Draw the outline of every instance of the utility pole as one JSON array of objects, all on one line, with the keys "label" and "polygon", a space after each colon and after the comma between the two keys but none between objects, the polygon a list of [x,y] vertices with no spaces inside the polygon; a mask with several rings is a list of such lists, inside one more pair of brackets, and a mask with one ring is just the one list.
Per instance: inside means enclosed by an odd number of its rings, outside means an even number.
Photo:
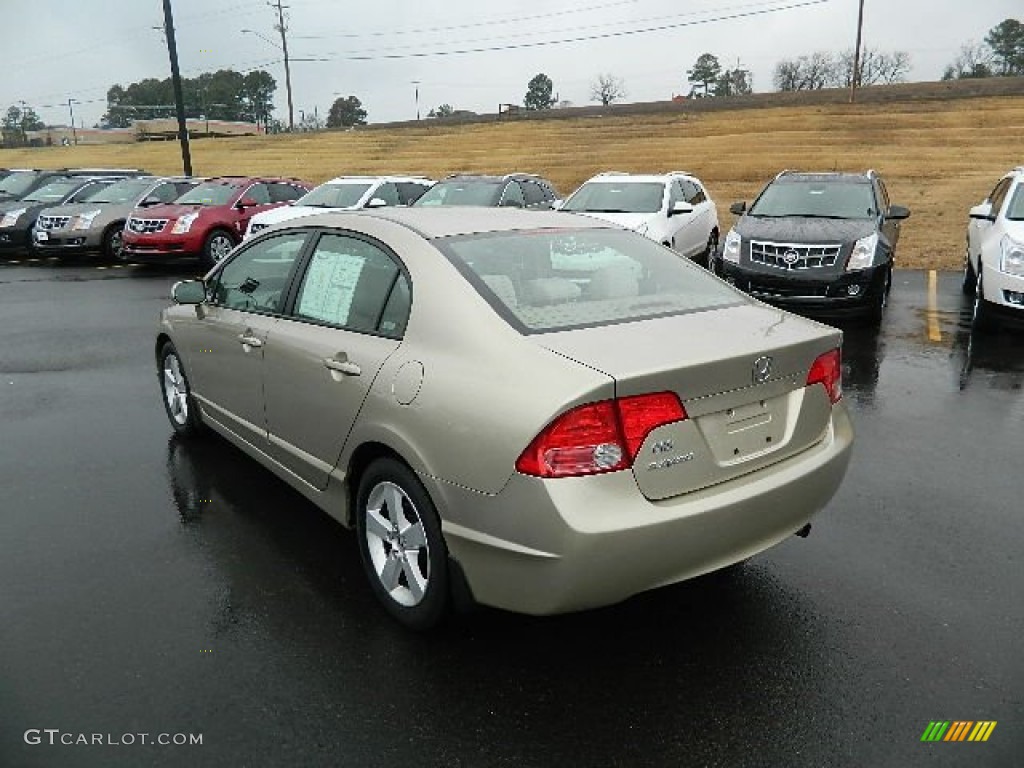
[{"label": "utility pole", "polygon": [[287,43],[286,33],[287,29],[284,18],[284,11],[288,6],[282,6],[282,0],[276,0],[270,4],[273,9],[275,6],[278,14],[278,23],[275,28],[280,32],[283,52],[286,81],[286,87],[289,117],[289,130],[294,131],[293,103],[291,82],[290,75],[290,64]]},{"label": "utility pole", "polygon": [[857,30],[852,76],[851,80],[850,103],[855,103],[856,97],[856,92],[860,78],[860,59],[862,39],[862,34],[864,7],[864,0],[859,0],[859,6]]},{"label": "utility pole", "polygon": [[70,115],[70,123],[72,128],[73,136],[73,142],[76,147],[77,145],[77,132],[75,126],[75,120],[73,110],[73,104],[75,100],[72,98],[68,98],[68,103]]},{"label": "utility pole", "polygon": [[172,11],[171,6],[171,0],[163,0],[163,5],[165,24],[165,30],[170,62],[177,117],[179,138],[183,164],[184,175],[192,176],[192,169],[188,134],[185,116],[184,102],[177,53]]}]

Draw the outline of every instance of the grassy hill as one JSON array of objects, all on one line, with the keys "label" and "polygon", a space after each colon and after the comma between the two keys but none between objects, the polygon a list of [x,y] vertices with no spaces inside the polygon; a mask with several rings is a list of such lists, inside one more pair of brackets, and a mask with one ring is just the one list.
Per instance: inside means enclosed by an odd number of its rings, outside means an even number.
[{"label": "grassy hill", "polygon": [[[448,124],[425,121],[419,124],[341,132],[192,141],[193,166],[196,174],[281,174],[320,182],[340,174],[414,173],[437,177],[456,171],[490,172],[529,171],[548,176],[565,195],[588,177],[604,169],[637,172],[688,170],[703,179],[719,206],[723,229],[732,221],[727,206],[735,200],[750,200],[768,179],[783,168],[810,170],[877,170],[885,177],[893,202],[911,207],[912,217],[905,223],[897,260],[900,266],[954,269],[961,267],[967,209],[983,199],[1002,172],[1024,162],[1020,126],[1024,124],[1024,97],[1002,96],[935,101],[906,100],[852,105],[842,103],[631,115],[608,114],[553,120],[526,120],[496,123]],[[159,173],[181,173],[181,159],[177,142],[0,150],[0,167],[137,166]]]}]

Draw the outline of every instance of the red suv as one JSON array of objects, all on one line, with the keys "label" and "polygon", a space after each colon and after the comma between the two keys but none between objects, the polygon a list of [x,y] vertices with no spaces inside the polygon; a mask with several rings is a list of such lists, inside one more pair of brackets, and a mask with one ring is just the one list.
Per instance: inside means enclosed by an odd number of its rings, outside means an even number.
[{"label": "red suv", "polygon": [[124,259],[140,261],[165,261],[172,258],[198,257],[207,269],[222,260],[241,241],[251,216],[288,203],[309,192],[313,186],[301,180],[266,177],[238,177],[227,176],[208,179],[171,203],[136,208],[126,222],[123,238]]}]

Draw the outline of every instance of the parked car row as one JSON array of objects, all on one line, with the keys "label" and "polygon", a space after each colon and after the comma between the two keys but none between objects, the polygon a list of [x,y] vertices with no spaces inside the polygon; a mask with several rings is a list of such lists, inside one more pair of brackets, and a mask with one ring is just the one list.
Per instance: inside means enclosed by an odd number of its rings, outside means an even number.
[{"label": "parked car row", "polygon": [[[588,180],[563,201],[550,181],[534,174],[514,173],[501,176],[454,174],[439,181],[417,176],[341,176],[316,187],[296,178],[231,176],[204,179],[148,176],[136,169],[4,170],[0,174],[0,252],[32,248],[47,254],[100,251],[106,258],[147,262],[196,257],[209,269],[247,237],[292,219],[323,212],[399,206],[473,206],[563,210],[605,220],[636,231],[705,266],[756,298],[800,311],[824,312],[830,315],[861,314],[880,321],[888,301],[901,223],[911,214],[908,208],[890,203],[887,187],[878,173],[812,173],[783,171],[770,181],[750,205],[735,202],[729,210],[739,218],[723,239],[716,206],[701,179],[682,171],[655,174],[601,173]],[[983,204],[971,210],[963,290],[980,296],[974,308],[978,327],[990,327],[1001,317],[1022,315],[1024,291],[1019,263],[1024,248],[1019,226],[1024,196],[1020,191],[1020,168],[1006,175]]]}]

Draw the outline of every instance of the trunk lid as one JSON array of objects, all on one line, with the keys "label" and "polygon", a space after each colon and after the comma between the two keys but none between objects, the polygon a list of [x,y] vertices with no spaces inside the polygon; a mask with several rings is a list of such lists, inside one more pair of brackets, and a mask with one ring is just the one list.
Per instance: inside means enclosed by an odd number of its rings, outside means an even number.
[{"label": "trunk lid", "polygon": [[810,366],[818,356],[841,345],[841,331],[763,305],[751,304],[608,326],[534,335],[537,344],[614,378],[617,397],[668,391],[677,393],[688,415],[687,420],[658,427],[644,440],[632,468],[639,488],[648,499],[662,499],[704,488],[774,464],[819,443],[829,427],[832,406],[823,385],[805,386]]}]

